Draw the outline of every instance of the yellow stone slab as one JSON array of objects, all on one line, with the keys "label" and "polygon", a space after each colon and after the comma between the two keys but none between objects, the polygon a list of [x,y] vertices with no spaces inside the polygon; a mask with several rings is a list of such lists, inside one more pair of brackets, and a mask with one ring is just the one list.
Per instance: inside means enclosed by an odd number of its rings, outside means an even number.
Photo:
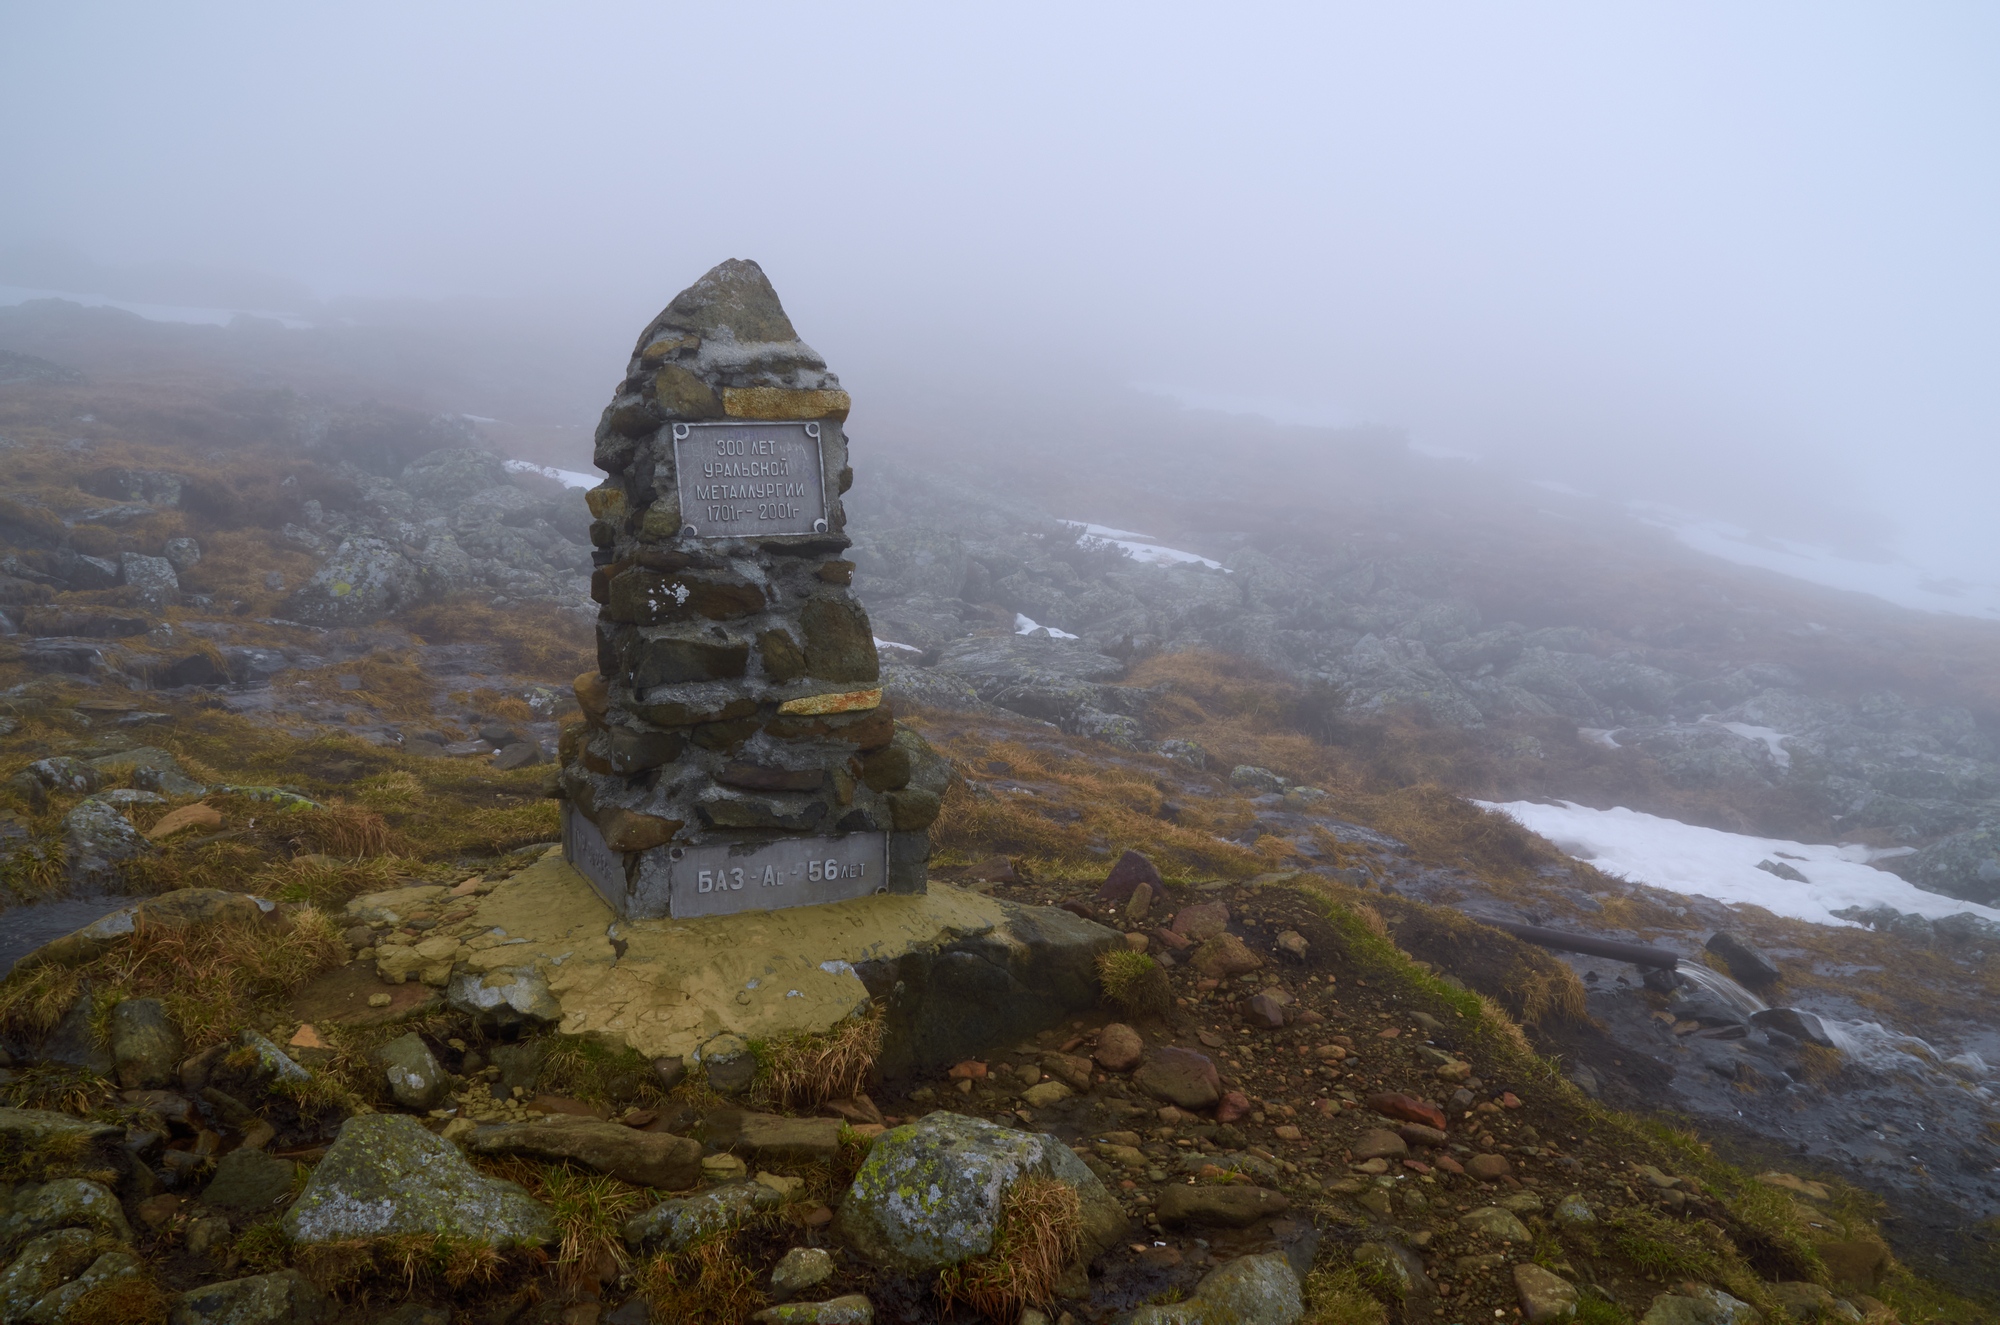
[{"label": "yellow stone slab", "polygon": [[785,701],[779,705],[779,713],[786,715],[826,715],[870,710],[879,707],[884,693],[882,687],[852,691],[812,695]]},{"label": "yellow stone slab", "polygon": [[[619,921],[581,876],[553,850],[478,902],[475,924],[504,930],[507,938],[527,940],[471,953],[467,964],[480,971],[531,966],[539,970],[563,1010],[559,1030],[625,1044],[648,1056],[685,1056],[719,1033],[761,1038],[829,1028],[865,1005],[869,998],[853,964],[895,957],[960,936],[989,931],[1005,921],[1000,902],[933,882],[927,895],[874,895],[842,903],[688,920]],[[612,933],[625,945],[622,957],[612,943]]]},{"label": "yellow stone slab", "polygon": [[811,420],[829,417],[845,418],[850,411],[851,399],[845,390],[807,390],[773,387],[725,387],[722,392],[724,410],[728,417],[770,421]]}]

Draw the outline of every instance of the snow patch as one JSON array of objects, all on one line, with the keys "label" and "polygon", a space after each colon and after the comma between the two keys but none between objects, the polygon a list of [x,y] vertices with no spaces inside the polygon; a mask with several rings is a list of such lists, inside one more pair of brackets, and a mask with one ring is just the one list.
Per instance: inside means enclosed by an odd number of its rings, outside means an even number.
[{"label": "snow patch", "polygon": [[1198,565],[1229,573],[1218,561],[1185,551],[1170,548],[1148,541],[1149,535],[1090,523],[1064,520],[1059,522],[1079,531],[1078,543],[1085,547],[1114,546],[1131,555],[1134,560],[1149,564],[1170,565]]},{"label": "snow patch", "polygon": [[534,463],[522,460],[510,459],[505,462],[505,468],[511,473],[533,473],[559,481],[566,487],[588,489],[596,487],[602,481],[598,476]]},{"label": "snow patch", "polygon": [[1052,627],[1043,626],[1023,614],[1017,613],[1015,619],[1015,634],[1020,635],[1031,635],[1037,632],[1044,632],[1051,638],[1075,640],[1080,636]]},{"label": "snow patch", "polygon": [[1622,748],[1615,738],[1618,729],[1599,729],[1580,727],[1577,730],[1579,738],[1588,743],[1615,750]]},{"label": "snow patch", "polygon": [[1782,747],[1781,742],[1789,738],[1788,734],[1781,733],[1772,728],[1737,722],[1721,722],[1706,716],[1700,719],[1700,724],[1719,727],[1743,738],[1763,743],[1773,760],[1780,768],[1789,769],[1791,762],[1790,753]]},{"label": "snow patch", "polygon": [[1869,561],[1850,559],[1823,547],[1763,535],[1737,525],[1654,504],[1633,502],[1630,509],[1645,522],[1666,529],[1685,546],[1734,563],[1767,570],[1823,586],[1865,594],[1911,610],[2000,620],[2000,585],[1963,582],[1895,556]]},{"label": "snow patch", "polygon": [[[1966,912],[2000,923],[2000,911],[1920,889],[1870,863],[1892,854],[1860,845],[1809,844],[1723,832],[1618,807],[1603,811],[1564,801],[1555,805],[1519,801],[1479,804],[1506,815],[1605,873],[1678,893],[1764,907],[1776,914],[1834,927],[1852,924],[1831,914],[1838,909],[1884,905],[1934,919]],[[1789,881],[1757,868],[1759,860],[1785,858],[1808,882]]]},{"label": "snow patch", "polygon": [[879,637],[874,637],[873,641],[878,650],[885,649],[903,650],[913,653],[921,654],[923,650],[917,647],[897,642],[885,640]]}]

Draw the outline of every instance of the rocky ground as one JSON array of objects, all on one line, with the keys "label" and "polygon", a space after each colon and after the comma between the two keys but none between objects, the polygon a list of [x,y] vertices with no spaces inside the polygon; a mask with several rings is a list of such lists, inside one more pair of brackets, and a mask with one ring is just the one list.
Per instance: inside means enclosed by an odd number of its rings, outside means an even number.
[{"label": "rocky ground", "polygon": [[[543,983],[517,978],[495,908],[528,889],[556,831],[546,767],[590,656],[586,517],[576,494],[483,451],[463,418],[201,378],[183,359],[142,380],[102,353],[83,375],[53,360],[79,343],[8,313],[0,401],[0,960],[36,954],[0,982],[0,1321],[728,1320],[1297,1321],[1988,1319],[1994,1282],[1993,936],[1979,918],[1870,913],[1840,930],[1612,879],[1461,798],[1562,797],[1730,828],[1912,848],[1894,867],[1944,897],[1988,901],[1996,758],[1990,633],[1763,581],[1508,494],[1474,493],[1374,451],[1340,472],[1341,520],[1166,461],[1126,484],[1091,457],[1062,472],[1025,441],[1008,476],[884,461],[852,494],[858,565],[896,711],[953,761],[933,877],[1111,950],[1082,998],[1000,984],[976,1009],[983,949],[1035,948],[1035,926],[958,936],[870,987],[876,1013],[822,1033],[640,1055],[627,1035],[565,1036],[563,949],[541,953]],[[1485,921],[1548,926],[1672,951],[1681,976],[1526,945]],[[647,950],[610,926],[570,970],[578,980]],[[1159,536],[1085,535],[1053,517],[1124,519]],[[950,968],[957,1003],[896,983]]]},{"label": "rocky ground", "polygon": [[[30,1109],[0,1110],[11,1176],[4,1284],[28,1321],[140,1319],[170,1300],[175,1320],[933,1320],[956,1313],[1011,1320],[1030,1305],[1079,1320],[1183,1321],[1238,1293],[1247,1321],[1379,1319],[1380,1301],[1410,1321],[1585,1315],[1600,1320],[1891,1319],[1871,1292],[1908,1287],[1849,1190],[1774,1170],[1752,1178],[1687,1138],[1606,1112],[1531,1053],[1498,1008],[1413,965],[1382,938],[1384,923],[1353,888],[1294,875],[1171,888],[1134,855],[1094,890],[992,885],[1130,927],[1124,954],[1103,964],[1109,1006],[943,1071],[860,1090],[865,1062],[826,1083],[840,1098],[781,1098],[800,1043],[688,1062],[578,1050],[542,1033],[536,1008],[486,1010],[440,993],[420,954],[512,876],[493,870],[400,915],[368,895],[347,906],[348,930],[282,1010],[194,1052],[170,1009],[181,991],[118,1001],[100,1041],[72,1010],[17,1058],[18,1088],[48,1093],[58,1064],[103,1081],[90,1118]],[[122,934],[112,925],[35,956],[31,972],[101,962],[158,934],[246,926],[270,940],[334,927],[309,912],[197,889],[146,902]],[[1069,1239],[1038,1281],[1005,1198],[1039,1174],[1076,1195],[1055,1221]],[[1144,960],[1141,947],[1186,954],[1170,966]],[[407,966],[385,960],[399,942],[420,958]],[[349,951],[375,955],[357,983]]]}]

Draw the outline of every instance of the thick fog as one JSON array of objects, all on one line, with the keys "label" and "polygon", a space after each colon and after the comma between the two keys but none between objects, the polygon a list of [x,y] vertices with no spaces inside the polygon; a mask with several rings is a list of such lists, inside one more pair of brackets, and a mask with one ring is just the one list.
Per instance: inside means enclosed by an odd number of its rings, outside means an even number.
[{"label": "thick fog", "polygon": [[1109,408],[1129,389],[1290,422],[1400,425],[1417,445],[1620,500],[1641,499],[1859,555],[1904,557],[1931,572],[2000,584],[2000,533],[1989,512],[1999,473],[2000,11],[1981,5],[726,6],[722,5],[78,5],[0,9],[0,285],[327,317],[442,308],[544,344],[547,381],[509,407],[589,426],[637,328],[675,291],[725,256],[760,260],[801,328],[858,394],[857,420],[922,420],[945,442],[955,397],[1023,407],[1095,389]]}]

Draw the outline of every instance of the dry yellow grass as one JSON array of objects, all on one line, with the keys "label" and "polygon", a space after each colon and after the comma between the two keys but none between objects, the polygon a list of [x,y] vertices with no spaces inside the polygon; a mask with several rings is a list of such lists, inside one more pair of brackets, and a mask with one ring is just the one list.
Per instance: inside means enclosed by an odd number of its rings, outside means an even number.
[{"label": "dry yellow grass", "polygon": [[1016,1182],[1004,1195],[991,1251],[946,1269],[938,1277],[939,1293],[947,1305],[961,1301],[994,1322],[1015,1322],[1026,1308],[1045,1305],[1053,1300],[1056,1279],[1077,1256],[1082,1238],[1082,1200],[1074,1187],[1053,1178],[1033,1174]]},{"label": "dry yellow grass", "polygon": [[795,1035],[766,1045],[767,1071],[766,1089],[773,1102],[786,1111],[814,1110],[831,1100],[850,1098],[860,1093],[872,1073],[882,1045],[882,1022],[879,1009],[872,1008],[864,1015],[849,1018],[826,1032]]},{"label": "dry yellow grass", "polygon": [[89,963],[71,967],[46,964],[16,972],[0,985],[0,1026],[36,1038],[52,1029],[85,988],[116,992],[116,997],[158,997],[192,1050],[223,1040],[244,1024],[261,1024],[284,1009],[292,992],[309,978],[344,962],[348,952],[331,917],[307,906],[280,922],[218,924],[186,929],[145,928]]}]

